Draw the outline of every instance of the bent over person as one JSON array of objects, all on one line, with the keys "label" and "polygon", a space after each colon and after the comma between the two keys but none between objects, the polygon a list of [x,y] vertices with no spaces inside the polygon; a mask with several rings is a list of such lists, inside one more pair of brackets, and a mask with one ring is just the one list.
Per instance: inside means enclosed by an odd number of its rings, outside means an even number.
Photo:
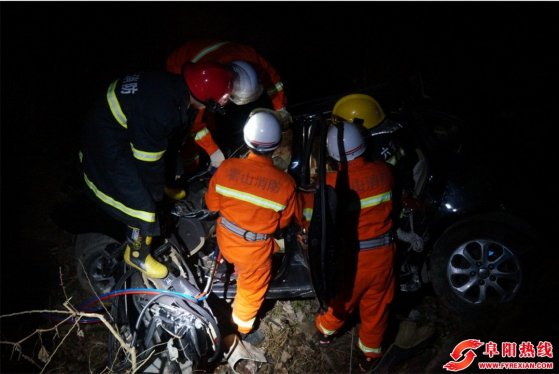
[{"label": "bent over person", "polygon": [[[203,62],[212,61],[231,66],[236,74],[230,101],[237,105],[244,105],[258,101],[265,92],[271,101],[271,105],[283,125],[290,121],[291,117],[286,108],[287,101],[280,75],[273,66],[252,47],[231,41],[209,40],[193,40],[185,43],[171,52],[166,61],[166,70],[172,73],[181,74],[186,64],[190,62]],[[224,159],[223,153],[213,138],[211,132],[214,120],[203,111],[197,114],[193,129],[195,142],[210,156],[212,167],[218,167]],[[182,153],[192,153],[189,148]]]},{"label": "bent over person", "polygon": [[190,64],[183,76],[162,72],[147,72],[127,75],[114,81],[88,114],[83,128],[80,157],[87,193],[111,216],[128,227],[124,260],[132,267],[153,278],[164,278],[168,273],[166,266],[157,261],[150,253],[152,238],[161,234],[156,213],[156,205],[165,195],[165,153],[171,142],[182,134],[191,122],[191,108],[202,108],[208,105],[224,106],[228,101],[232,86],[233,73],[225,66],[215,63]]},{"label": "bent over person", "polygon": [[278,248],[273,236],[277,230],[288,226],[297,209],[296,186],[294,179],[288,174],[273,165],[271,154],[279,146],[281,139],[281,129],[279,121],[273,111],[262,109],[256,109],[250,115],[243,129],[245,142],[251,151],[246,159],[232,158],[225,160],[210,180],[205,200],[209,210],[220,212],[216,232],[218,245],[222,255],[228,262],[234,264],[237,275],[237,292],[233,303],[232,320],[242,337],[252,331],[257,313],[264,299],[271,279],[272,255]]},{"label": "bent over person", "polygon": [[346,173],[349,190],[355,197],[355,204],[338,208],[344,210],[344,220],[356,222],[356,240],[347,240],[344,256],[356,259],[356,263],[350,264],[351,270],[346,266],[341,289],[329,303],[327,311],[316,316],[315,324],[319,334],[319,344],[326,345],[330,343],[351,313],[358,309],[361,322],[358,337],[358,345],[360,354],[359,369],[364,372],[369,371],[382,355],[381,346],[388,321],[388,308],[394,296],[395,289],[393,267],[395,245],[391,230],[393,176],[388,164],[383,161],[367,162],[363,156],[366,146],[359,128],[353,123],[343,122],[343,154],[338,147],[338,128],[334,125],[329,128],[327,139],[328,154],[337,161],[343,160],[338,171],[327,172],[326,183],[335,187],[340,173]]}]

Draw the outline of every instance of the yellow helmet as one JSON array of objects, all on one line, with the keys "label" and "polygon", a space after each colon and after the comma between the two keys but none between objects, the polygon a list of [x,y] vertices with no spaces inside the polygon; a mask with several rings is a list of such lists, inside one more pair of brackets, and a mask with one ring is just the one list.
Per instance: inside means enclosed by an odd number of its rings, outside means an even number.
[{"label": "yellow helmet", "polygon": [[345,96],[338,100],[334,106],[332,114],[337,117],[339,117],[346,121],[361,124],[367,129],[371,129],[381,123],[386,117],[382,108],[379,104],[373,97],[363,94],[351,94]]}]

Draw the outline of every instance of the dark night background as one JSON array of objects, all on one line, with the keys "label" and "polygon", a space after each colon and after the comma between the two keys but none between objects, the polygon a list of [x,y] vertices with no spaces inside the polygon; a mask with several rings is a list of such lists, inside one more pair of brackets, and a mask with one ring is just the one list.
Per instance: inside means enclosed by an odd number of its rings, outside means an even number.
[{"label": "dark night background", "polygon": [[[2,313],[49,306],[49,289],[58,285],[58,264],[51,254],[60,250],[49,213],[62,198],[73,177],[81,118],[95,98],[104,91],[111,80],[130,70],[163,69],[166,56],[172,49],[191,38],[220,38],[250,44],[274,65],[282,77],[290,105],[404,78],[414,72],[421,71],[427,92],[445,109],[464,118],[480,164],[489,167],[499,179],[504,199],[547,238],[549,245],[536,254],[544,263],[556,259],[557,245],[553,235],[558,228],[557,175],[558,77],[559,4],[551,2],[413,2],[1,2],[1,210],[1,271]],[[557,301],[556,283],[548,302]]]}]

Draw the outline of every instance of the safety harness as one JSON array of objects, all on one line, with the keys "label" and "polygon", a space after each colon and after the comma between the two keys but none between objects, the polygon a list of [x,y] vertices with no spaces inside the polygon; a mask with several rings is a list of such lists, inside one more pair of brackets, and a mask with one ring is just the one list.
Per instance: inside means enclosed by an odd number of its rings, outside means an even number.
[{"label": "safety harness", "polygon": [[262,234],[251,232],[240,227],[228,220],[222,216],[221,219],[221,224],[230,231],[248,241],[262,241],[267,239],[272,236],[268,234]]}]

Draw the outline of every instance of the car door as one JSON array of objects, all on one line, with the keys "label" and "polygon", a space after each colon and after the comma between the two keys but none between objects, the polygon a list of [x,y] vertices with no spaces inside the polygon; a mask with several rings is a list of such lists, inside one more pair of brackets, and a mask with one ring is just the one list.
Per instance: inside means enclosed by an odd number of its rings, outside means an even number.
[{"label": "car door", "polygon": [[336,230],[336,211],[337,201],[335,189],[325,184],[326,166],[326,136],[328,124],[323,113],[314,113],[295,117],[293,125],[293,146],[292,159],[289,171],[297,181],[298,186],[309,187],[311,176],[311,157],[317,158],[317,173],[312,217],[310,222],[308,236],[308,246],[306,257],[315,295],[320,304],[321,308],[325,309],[327,301],[335,294],[338,281],[338,263],[337,259],[340,254],[336,251],[341,247],[336,245],[338,237]]}]

